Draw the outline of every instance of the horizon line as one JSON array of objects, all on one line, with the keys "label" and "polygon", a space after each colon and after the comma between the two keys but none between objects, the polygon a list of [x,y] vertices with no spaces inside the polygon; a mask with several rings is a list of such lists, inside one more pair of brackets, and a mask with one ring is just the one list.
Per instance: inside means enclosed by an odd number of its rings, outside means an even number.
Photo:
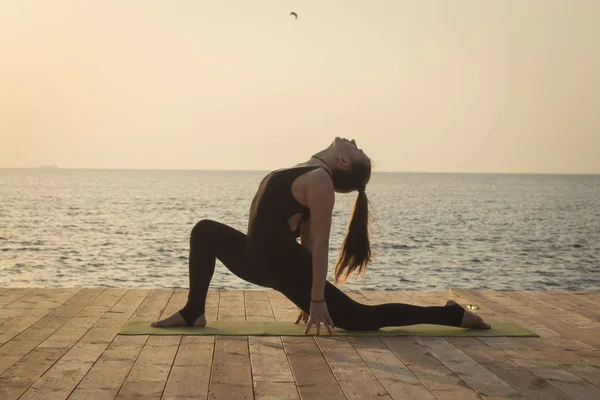
[{"label": "horizon line", "polygon": [[[270,169],[244,169],[198,169],[176,168],[90,168],[40,166],[38,167],[0,167],[0,170],[11,169],[23,169],[42,170],[46,171],[51,170],[77,170],[132,171],[195,171],[218,172],[270,172]],[[482,174],[505,175],[589,175],[591,176],[600,175],[600,172],[596,173],[541,172],[481,172],[447,171],[405,171],[383,170],[373,170],[372,173],[390,173],[413,174]]]}]

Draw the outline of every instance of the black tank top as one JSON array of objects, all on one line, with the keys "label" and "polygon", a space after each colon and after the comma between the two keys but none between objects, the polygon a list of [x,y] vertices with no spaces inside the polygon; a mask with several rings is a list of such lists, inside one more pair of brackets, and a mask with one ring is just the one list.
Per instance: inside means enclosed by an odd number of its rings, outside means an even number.
[{"label": "black tank top", "polygon": [[[309,219],[311,210],[298,202],[293,196],[291,189],[292,184],[297,177],[309,171],[319,168],[323,168],[329,175],[329,171],[321,166],[302,166],[276,170],[270,173],[262,180],[250,208],[248,229],[247,233],[250,255],[258,255],[266,252],[270,253],[278,252],[295,243],[300,234],[300,225]],[[302,214],[302,219],[295,232],[289,228],[289,218],[297,214]]]}]

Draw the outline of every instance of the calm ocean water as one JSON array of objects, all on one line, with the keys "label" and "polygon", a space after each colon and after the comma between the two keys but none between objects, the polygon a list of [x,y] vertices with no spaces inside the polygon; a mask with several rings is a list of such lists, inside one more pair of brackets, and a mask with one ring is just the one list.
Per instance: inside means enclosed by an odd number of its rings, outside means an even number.
[{"label": "calm ocean water", "polygon": [[[349,289],[440,290],[459,288],[505,290],[600,290],[600,175],[529,175],[375,173],[367,190],[375,219],[372,238],[377,254],[365,280],[349,281],[344,287]],[[72,287],[78,286],[129,287],[188,287],[187,261],[189,232],[197,221],[207,218],[226,223],[239,230],[246,232],[249,205],[258,184],[266,172],[238,172],[138,170],[0,169],[0,286]],[[330,273],[333,268],[355,196],[337,195],[331,239]],[[218,262],[212,288],[250,289],[258,287],[240,280]]]}]

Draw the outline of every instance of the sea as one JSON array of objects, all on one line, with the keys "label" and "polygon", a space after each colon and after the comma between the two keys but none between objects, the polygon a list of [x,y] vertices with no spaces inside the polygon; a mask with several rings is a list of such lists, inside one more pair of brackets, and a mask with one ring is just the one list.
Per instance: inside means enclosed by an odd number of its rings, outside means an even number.
[{"label": "sea", "polygon": [[[440,291],[456,288],[483,290],[549,290],[600,291],[600,175],[416,173],[374,172],[366,191],[370,200],[372,244],[375,256],[365,277],[348,281],[341,289]],[[41,168],[37,169],[0,169],[0,287],[82,287],[187,288],[190,229],[201,219],[213,219],[246,233],[250,203],[259,183],[269,171],[133,170],[111,170]],[[337,194],[330,239],[329,264],[330,279],[346,231],[356,194]],[[219,260],[210,286],[214,289],[260,289],[236,277]]]}]

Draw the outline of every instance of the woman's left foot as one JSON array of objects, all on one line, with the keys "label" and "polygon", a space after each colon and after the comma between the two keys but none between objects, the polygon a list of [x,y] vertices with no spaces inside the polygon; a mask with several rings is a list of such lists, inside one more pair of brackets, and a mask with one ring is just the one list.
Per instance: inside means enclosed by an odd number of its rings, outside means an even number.
[{"label": "woman's left foot", "polygon": [[[485,323],[481,317],[465,309],[461,327],[475,329],[490,329],[491,327],[489,324]],[[449,300],[444,306],[450,306],[458,304],[453,300]]]},{"label": "woman's left foot", "polygon": [[[187,326],[187,325],[182,315],[178,312],[174,313],[174,314],[167,318],[151,324],[152,327],[168,327]],[[194,324],[195,327],[202,327],[206,326],[206,319],[204,314],[197,319]]]}]

